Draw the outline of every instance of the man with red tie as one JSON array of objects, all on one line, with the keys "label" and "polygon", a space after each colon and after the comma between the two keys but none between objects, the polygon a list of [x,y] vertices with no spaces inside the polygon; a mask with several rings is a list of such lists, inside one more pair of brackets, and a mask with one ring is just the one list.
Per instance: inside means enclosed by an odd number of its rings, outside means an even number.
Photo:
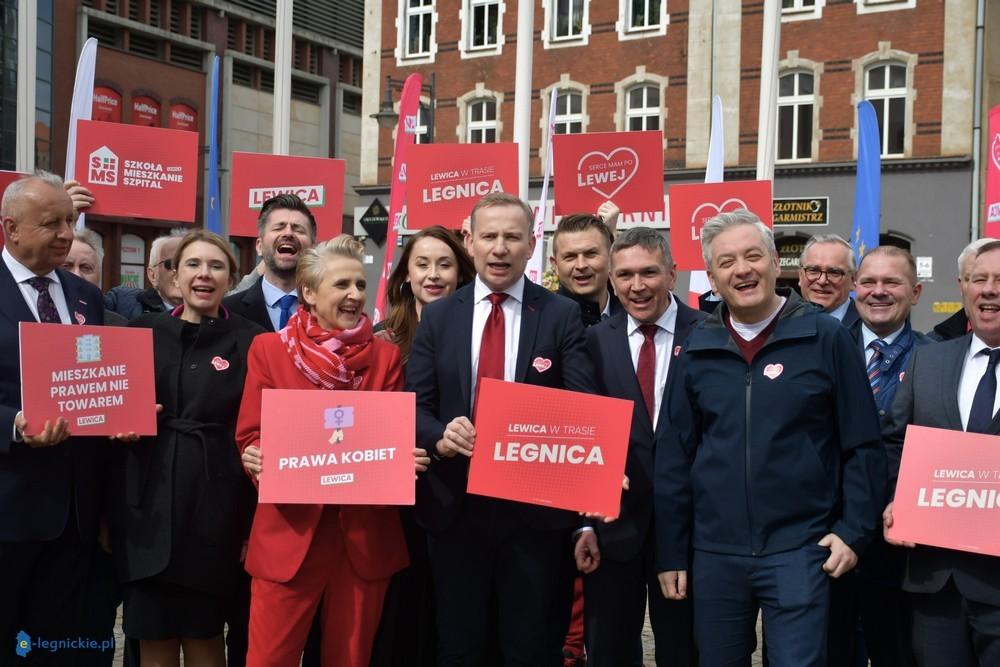
[{"label": "man with red tie", "polygon": [[430,553],[438,607],[439,665],[473,665],[482,662],[492,600],[496,599],[499,642],[506,665],[561,665],[562,657],[551,639],[549,619],[557,588],[559,567],[578,518],[571,512],[466,494],[469,459],[477,453],[474,413],[491,407],[475,403],[480,379],[489,378],[592,393],[596,390],[578,305],[526,280],[523,273],[534,248],[531,210],[518,197],[498,192],[481,199],[472,210],[470,245],[478,277],[449,297],[424,307],[406,370],[406,389],[417,394],[417,446],[432,452],[433,463],[417,484],[417,518],[430,535]]}]

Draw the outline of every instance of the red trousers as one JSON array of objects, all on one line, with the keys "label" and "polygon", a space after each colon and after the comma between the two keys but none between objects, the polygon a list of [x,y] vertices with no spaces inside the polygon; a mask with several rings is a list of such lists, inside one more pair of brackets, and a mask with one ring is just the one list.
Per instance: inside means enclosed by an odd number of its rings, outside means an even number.
[{"label": "red trousers", "polygon": [[256,578],[252,580],[247,667],[298,667],[313,618],[322,600],[321,616],[322,624],[321,657],[323,667],[354,667],[368,664],[390,578],[371,581],[363,580],[355,573],[345,550],[336,510],[327,507],[323,514],[302,566],[292,580],[282,583]]}]

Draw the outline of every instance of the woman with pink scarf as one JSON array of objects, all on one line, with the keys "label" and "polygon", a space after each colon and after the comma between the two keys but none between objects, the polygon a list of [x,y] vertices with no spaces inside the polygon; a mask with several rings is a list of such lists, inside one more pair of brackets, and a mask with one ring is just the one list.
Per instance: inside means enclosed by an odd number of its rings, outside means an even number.
[{"label": "woman with pink scarf", "polygon": [[[322,623],[321,661],[325,667],[367,665],[389,578],[408,563],[407,553],[397,509],[365,506],[283,505],[260,503],[256,509],[245,566],[252,577],[248,667],[298,666],[312,620],[318,609]],[[260,425],[262,390],[266,388],[395,391],[403,389],[400,352],[395,345],[373,337],[371,321],[363,311],[366,287],[361,258],[362,245],[346,234],[308,250],[299,261],[296,279],[302,306],[282,331],[258,336],[250,347],[247,376],[236,435],[245,469],[257,482],[261,468]],[[429,462],[422,449],[414,452],[418,472]]]}]

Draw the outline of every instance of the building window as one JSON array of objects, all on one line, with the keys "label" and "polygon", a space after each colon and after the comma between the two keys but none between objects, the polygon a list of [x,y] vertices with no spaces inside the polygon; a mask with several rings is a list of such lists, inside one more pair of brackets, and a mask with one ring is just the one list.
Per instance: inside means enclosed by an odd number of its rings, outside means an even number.
[{"label": "building window", "polygon": [[658,85],[638,85],[626,91],[626,126],[627,131],[660,130],[660,90]]},{"label": "building window", "polygon": [[903,156],[905,151],[907,84],[907,69],[905,65],[894,63],[885,63],[869,67],[865,73],[865,86],[864,97],[872,103],[878,120],[880,134],[881,152],[882,156]]},{"label": "building window", "polygon": [[777,160],[799,161],[812,159],[812,146],[814,131],[814,75],[809,72],[792,72],[779,77],[778,104],[778,129]]},{"label": "building window", "polygon": [[627,0],[628,5],[627,22],[627,28],[629,31],[638,30],[647,30],[659,27],[662,22],[662,18],[661,11],[665,3],[661,0]]},{"label": "building window", "polygon": [[497,119],[497,104],[495,100],[489,99],[472,100],[468,105],[467,143],[497,143],[498,126]]},{"label": "building window", "polygon": [[855,0],[858,14],[864,14],[889,11],[912,9],[916,7],[916,0]]},{"label": "building window", "polygon": [[561,92],[556,95],[556,110],[554,120],[554,128],[555,134],[571,134],[583,132],[583,95],[577,92],[567,91]]},{"label": "building window", "polygon": [[479,49],[495,48],[499,44],[500,22],[500,0],[468,0],[468,9],[470,17],[468,36],[468,46],[470,50]]},{"label": "building window", "polygon": [[430,56],[432,51],[434,0],[404,0],[405,4],[405,46],[404,58]]},{"label": "building window", "polygon": [[810,11],[814,9],[816,5],[816,0],[782,0],[782,12],[789,12]]},{"label": "building window", "polygon": [[427,104],[421,102],[418,109],[417,124],[414,134],[414,139],[415,143],[422,144],[430,143],[430,137],[428,131],[428,124],[429,108]]},{"label": "building window", "polygon": [[552,24],[553,39],[572,39],[582,37],[584,25],[585,0],[552,0],[555,5],[555,13]]}]

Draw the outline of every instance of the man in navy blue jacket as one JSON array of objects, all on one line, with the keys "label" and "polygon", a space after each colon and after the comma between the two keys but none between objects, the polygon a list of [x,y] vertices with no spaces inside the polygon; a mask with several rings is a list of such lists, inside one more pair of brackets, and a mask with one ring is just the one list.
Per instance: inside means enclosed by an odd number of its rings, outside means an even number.
[{"label": "man in navy blue jacket", "polygon": [[688,595],[688,571],[692,572],[695,635],[703,665],[747,664],[755,643],[754,627],[759,609],[763,611],[770,661],[775,667],[825,666],[830,580],[850,571],[876,532],[887,480],[885,452],[881,449],[876,409],[856,347],[846,327],[793,295],[774,292],[780,263],[771,232],[753,213],[741,211],[717,215],[702,228],[702,249],[712,286],[724,303],[690,334],[669,387],[668,428],[657,437],[654,484],[658,571],[665,596],[680,600]]}]

